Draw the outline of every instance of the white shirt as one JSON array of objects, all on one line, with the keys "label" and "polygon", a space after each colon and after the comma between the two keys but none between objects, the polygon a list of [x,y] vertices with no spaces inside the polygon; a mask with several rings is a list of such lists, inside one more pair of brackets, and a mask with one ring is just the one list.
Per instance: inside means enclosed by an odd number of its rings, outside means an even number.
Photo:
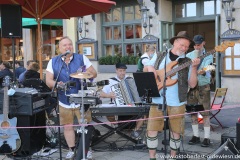
[{"label": "white shirt", "polygon": [[[143,66],[144,66],[149,62],[150,58],[147,53],[144,53],[141,57]],[[146,58],[145,59],[145,57],[146,57]]]}]

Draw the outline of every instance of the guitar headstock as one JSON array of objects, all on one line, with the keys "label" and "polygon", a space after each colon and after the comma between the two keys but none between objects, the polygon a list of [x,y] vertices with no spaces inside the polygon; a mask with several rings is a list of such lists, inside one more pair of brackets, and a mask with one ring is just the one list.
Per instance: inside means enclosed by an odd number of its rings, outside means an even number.
[{"label": "guitar headstock", "polygon": [[2,85],[6,87],[10,86],[11,80],[10,76],[5,76],[3,80],[3,84]]},{"label": "guitar headstock", "polygon": [[229,47],[234,47],[235,46],[235,42],[229,41],[224,41],[223,44],[227,45]]},{"label": "guitar headstock", "polygon": [[215,51],[218,52],[223,52],[229,47],[234,47],[235,43],[236,42],[229,41],[225,41],[220,45],[215,47]]}]

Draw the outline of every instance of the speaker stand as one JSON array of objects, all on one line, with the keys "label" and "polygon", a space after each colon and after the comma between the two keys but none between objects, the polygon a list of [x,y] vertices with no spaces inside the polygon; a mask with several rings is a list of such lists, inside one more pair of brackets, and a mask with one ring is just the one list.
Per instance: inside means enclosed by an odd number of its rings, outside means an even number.
[{"label": "speaker stand", "polygon": [[15,57],[16,59],[15,52],[15,38],[11,37],[12,43],[12,50],[13,64],[13,79],[14,85],[16,83],[15,70]]}]

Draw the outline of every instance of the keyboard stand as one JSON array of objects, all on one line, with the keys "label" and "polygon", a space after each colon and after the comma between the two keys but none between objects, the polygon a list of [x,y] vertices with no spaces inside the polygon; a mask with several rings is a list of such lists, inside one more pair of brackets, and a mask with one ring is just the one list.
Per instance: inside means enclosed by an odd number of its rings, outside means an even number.
[{"label": "keyboard stand", "polygon": [[[123,137],[131,141],[136,144],[138,143],[138,140],[134,139],[131,137],[122,132],[121,130],[125,127],[130,123],[132,122],[126,122],[124,123],[118,124],[118,127],[114,128],[106,124],[100,124],[104,127],[108,129],[109,129],[109,131],[103,135],[99,137],[99,139],[98,140],[93,142],[91,145],[92,146],[93,146],[99,143],[112,135],[116,133],[122,137]],[[92,120],[95,122],[99,123],[103,123],[94,116],[93,115]],[[141,117],[143,115],[137,115],[135,116],[134,116],[130,119],[129,120],[137,119]]]}]

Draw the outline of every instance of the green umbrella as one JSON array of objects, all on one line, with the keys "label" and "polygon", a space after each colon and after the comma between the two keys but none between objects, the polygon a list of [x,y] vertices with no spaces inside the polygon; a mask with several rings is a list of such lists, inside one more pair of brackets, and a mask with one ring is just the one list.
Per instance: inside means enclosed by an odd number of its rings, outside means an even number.
[{"label": "green umbrella", "polygon": [[[57,26],[61,26],[63,25],[62,20],[63,19],[42,19],[41,24],[44,25]],[[37,22],[35,18],[22,18],[22,25],[25,29],[26,28],[29,26],[37,26]]]},{"label": "green umbrella", "polygon": [[[63,19],[42,19],[41,23],[39,23],[43,25],[56,26],[61,26],[63,25],[62,20]],[[25,28],[37,26],[38,24],[35,18],[22,18],[22,27]],[[0,29],[1,27],[1,20],[0,22]]]}]

